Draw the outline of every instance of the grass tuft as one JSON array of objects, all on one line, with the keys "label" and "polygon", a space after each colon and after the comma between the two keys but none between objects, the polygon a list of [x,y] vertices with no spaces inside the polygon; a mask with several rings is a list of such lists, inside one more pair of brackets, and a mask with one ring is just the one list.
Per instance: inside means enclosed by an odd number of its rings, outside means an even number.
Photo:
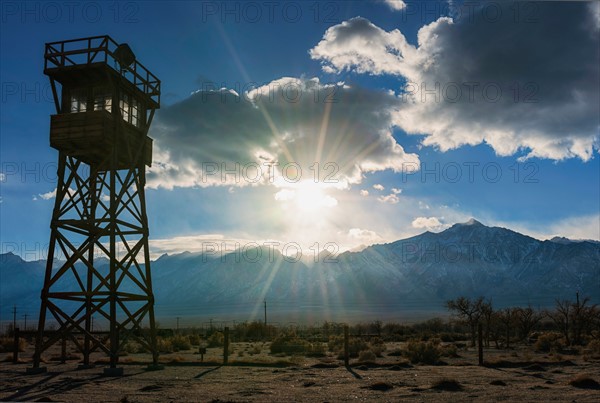
[{"label": "grass tuft", "polygon": [[457,381],[452,379],[445,378],[437,381],[433,383],[431,389],[447,391],[460,391],[464,389],[462,385]]},{"label": "grass tuft", "polygon": [[571,386],[583,389],[600,389],[600,384],[594,379],[589,376],[584,374],[581,374],[576,377],[570,380],[569,383]]}]

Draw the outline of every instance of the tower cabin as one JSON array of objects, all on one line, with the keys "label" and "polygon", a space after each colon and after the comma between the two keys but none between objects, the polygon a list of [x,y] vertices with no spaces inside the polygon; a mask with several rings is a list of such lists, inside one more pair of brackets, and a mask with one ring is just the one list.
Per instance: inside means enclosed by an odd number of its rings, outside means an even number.
[{"label": "tower cabin", "polygon": [[[144,164],[150,166],[152,158],[152,140],[147,134],[155,109],[160,108],[160,81],[136,59],[134,54],[127,44],[118,44],[107,35],[56,42],[46,44],[44,72],[50,79],[57,114],[51,116],[50,146],[69,156],[76,158],[100,171],[141,168]],[[58,94],[56,82],[61,84],[62,90]]]}]

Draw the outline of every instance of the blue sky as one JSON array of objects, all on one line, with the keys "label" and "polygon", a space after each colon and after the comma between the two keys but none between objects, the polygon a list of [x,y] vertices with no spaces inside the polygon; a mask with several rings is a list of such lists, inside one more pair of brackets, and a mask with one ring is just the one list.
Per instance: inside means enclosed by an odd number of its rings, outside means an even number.
[{"label": "blue sky", "polygon": [[[55,113],[47,78],[43,74],[44,42],[107,34],[119,42],[128,42],[139,60],[162,80],[162,104],[149,135],[155,139],[154,163],[148,174],[148,211],[153,255],[199,249],[205,239],[223,239],[258,242],[269,239],[308,245],[334,243],[344,250],[367,244],[391,241],[428,230],[439,231],[473,216],[488,225],[505,226],[542,239],[558,235],[576,238],[600,239],[600,215],[598,3],[506,3],[478,2],[471,8],[459,2],[303,2],[257,3],[189,2],[84,2],[78,3],[2,2],[0,71],[2,86],[0,137],[0,234],[3,252],[12,251],[30,259],[44,257],[54,199],[48,195],[55,189],[57,152],[49,147],[49,115]],[[302,166],[301,181],[292,183],[281,169],[273,181],[263,177],[259,183],[206,174],[206,164],[252,164],[268,161]],[[335,184],[312,177],[315,162],[334,173]],[[334,102],[323,102],[332,93]]]}]

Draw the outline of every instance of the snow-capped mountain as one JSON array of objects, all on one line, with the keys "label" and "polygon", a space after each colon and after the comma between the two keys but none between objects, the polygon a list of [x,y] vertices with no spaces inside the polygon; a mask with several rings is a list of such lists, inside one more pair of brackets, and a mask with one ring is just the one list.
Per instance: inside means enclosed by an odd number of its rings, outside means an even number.
[{"label": "snow-capped mountain", "polygon": [[[555,298],[573,298],[576,292],[591,297],[594,302],[600,302],[600,244],[586,241],[571,242],[541,241],[505,228],[488,227],[473,219],[465,223],[455,225],[440,233],[426,232],[417,236],[387,244],[372,245],[358,252],[345,252],[333,259],[321,259],[309,266],[302,261],[292,262],[274,250],[260,249],[220,256],[210,256],[189,252],[163,256],[151,263],[157,315],[232,312],[254,310],[265,297],[273,308],[279,307],[281,312],[305,308],[328,313],[343,311],[369,312],[370,317],[379,313],[383,317],[397,310],[443,311],[443,301],[460,296],[487,296],[498,306],[531,304],[537,306],[551,306]],[[12,305],[26,306],[30,312],[37,312],[45,261],[27,262],[12,254],[0,255],[0,307],[4,320]]]}]

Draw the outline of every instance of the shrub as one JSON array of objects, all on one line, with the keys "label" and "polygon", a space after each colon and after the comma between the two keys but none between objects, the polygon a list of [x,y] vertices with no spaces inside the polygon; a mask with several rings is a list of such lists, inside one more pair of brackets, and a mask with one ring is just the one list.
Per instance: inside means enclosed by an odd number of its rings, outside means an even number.
[{"label": "shrub", "polygon": [[448,333],[444,332],[439,335],[440,339],[444,342],[454,342],[455,340],[455,339],[451,333]]},{"label": "shrub", "polygon": [[376,359],[376,354],[370,350],[364,350],[359,353],[358,360],[361,362],[374,362]]},{"label": "shrub", "polygon": [[287,355],[302,354],[310,350],[310,344],[303,340],[291,335],[281,335],[274,340],[273,340],[270,346],[270,350],[271,354],[277,354],[282,353]]},{"label": "shrub", "polygon": [[418,363],[427,364],[435,364],[439,361],[440,353],[438,346],[430,341],[429,342],[415,341],[409,341],[407,346],[406,355],[409,360],[414,364]]},{"label": "shrub", "polygon": [[400,349],[394,349],[394,350],[388,353],[387,355],[390,356],[402,356],[403,354],[402,350]]},{"label": "shrub", "polygon": [[191,345],[196,346],[200,345],[202,340],[199,334],[192,334],[187,336]]},{"label": "shrub", "polygon": [[545,333],[540,335],[535,343],[534,347],[535,351],[540,352],[548,352],[552,351],[555,352],[559,352],[563,350],[564,346],[562,342],[562,335],[555,333]]},{"label": "shrub", "polygon": [[328,350],[332,352],[336,352],[337,351],[341,348],[343,348],[343,337],[341,336],[330,336],[328,342]]},{"label": "shrub", "polygon": [[208,338],[207,343],[207,347],[211,348],[216,347],[223,347],[224,345],[224,337],[223,333],[219,332],[215,332]]},{"label": "shrub", "polygon": [[172,353],[173,351],[173,347],[170,339],[165,339],[161,337],[157,337],[157,348],[160,353]]},{"label": "shrub", "polygon": [[306,355],[310,357],[322,357],[326,355],[326,349],[324,344],[319,342],[314,342],[316,343],[310,343]]},{"label": "shrub", "polygon": [[437,337],[435,337],[428,340],[435,346],[439,346],[441,343],[441,339]]},{"label": "shrub", "polygon": [[585,353],[590,355],[595,358],[600,356],[600,340],[596,339],[589,341],[584,350]]},{"label": "shrub", "polygon": [[128,341],[127,343],[122,346],[122,350],[127,353],[130,354],[138,353],[141,348],[141,345],[133,341]]},{"label": "shrub", "polygon": [[[348,349],[349,349],[349,356],[355,358],[358,356],[359,352],[365,350],[369,349],[369,345],[365,341],[360,338],[350,337]],[[341,336],[334,336],[330,338],[328,344],[329,351],[338,352],[339,356],[343,356],[344,346],[344,338]]]},{"label": "shrub", "polygon": [[459,391],[463,390],[463,386],[457,381],[453,379],[449,379],[445,378],[441,379],[434,382],[431,388],[433,389],[447,391]]},{"label": "shrub", "polygon": [[581,374],[576,377],[570,380],[569,384],[574,387],[586,389],[600,389],[600,384],[595,380],[589,376],[588,376],[584,374]]},{"label": "shrub", "polygon": [[378,357],[382,357],[382,353],[386,350],[386,346],[385,343],[382,338],[377,337],[377,338],[372,339],[369,344],[370,344],[370,350]]},{"label": "shrub", "polygon": [[[0,338],[0,353],[3,352],[13,352],[14,350],[14,339],[11,337],[4,337]],[[19,338],[18,347],[19,352],[24,352],[28,344],[26,340],[22,338]]]},{"label": "shrub", "polygon": [[453,358],[459,357],[458,352],[457,354],[457,349],[456,345],[452,344],[448,344],[439,348],[441,357],[442,356],[449,357],[455,357]]},{"label": "shrub", "polygon": [[188,337],[180,335],[176,335],[171,339],[172,349],[176,352],[182,350],[187,350],[191,349],[191,344]]}]

